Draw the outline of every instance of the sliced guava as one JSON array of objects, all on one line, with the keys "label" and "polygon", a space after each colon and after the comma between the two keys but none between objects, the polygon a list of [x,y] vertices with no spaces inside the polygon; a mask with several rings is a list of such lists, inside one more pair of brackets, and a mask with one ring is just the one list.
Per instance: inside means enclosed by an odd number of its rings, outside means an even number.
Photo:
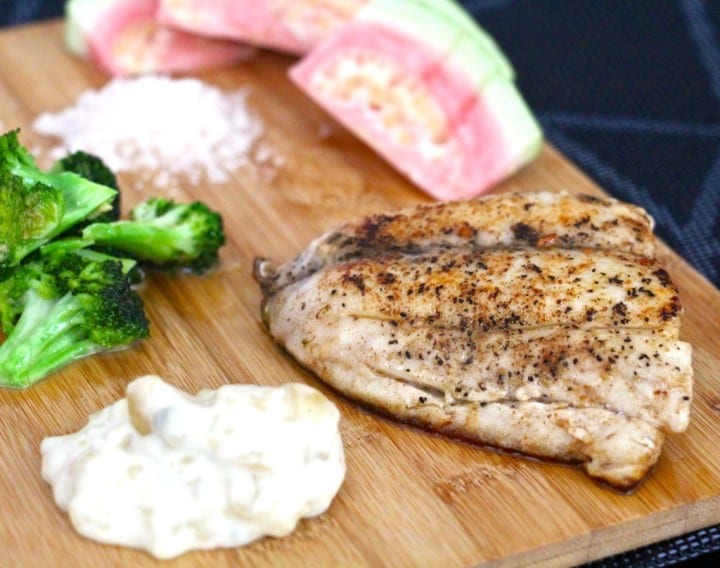
[{"label": "sliced guava", "polygon": [[514,78],[514,71],[510,63],[498,45],[490,35],[477,25],[475,21],[462,7],[452,0],[372,0],[356,13],[355,20],[360,22],[373,23],[386,26],[407,37],[414,39],[423,44],[431,44],[434,57],[451,62],[468,71],[468,76],[480,85],[486,80],[501,77],[511,80]]},{"label": "sliced guava", "polygon": [[293,54],[303,54],[352,18],[359,8],[369,0],[160,0],[158,19],[165,24],[201,35],[236,40]]},{"label": "sliced guava", "polygon": [[150,73],[178,73],[228,65],[248,58],[253,52],[253,48],[234,42],[202,37],[169,27],[158,22],[156,15],[160,0],[70,0],[65,7],[65,44],[69,51],[94,63],[111,75],[123,76]]},{"label": "sliced guava", "polygon": [[[417,0],[373,0],[351,21],[319,45],[289,70],[290,77],[302,90],[431,196],[443,200],[468,198],[485,192],[536,156],[541,146],[543,133],[512,79],[512,68],[489,36],[474,24],[474,34],[467,20],[453,12],[458,7],[452,2]],[[440,4],[452,5],[447,13],[437,11]]]}]

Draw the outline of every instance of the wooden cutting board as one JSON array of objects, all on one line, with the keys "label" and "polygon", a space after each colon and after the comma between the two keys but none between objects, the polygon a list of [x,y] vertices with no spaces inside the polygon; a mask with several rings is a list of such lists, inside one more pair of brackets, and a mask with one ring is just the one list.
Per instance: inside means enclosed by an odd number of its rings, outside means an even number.
[{"label": "wooden cutting board", "polygon": [[[145,553],[92,542],[77,535],[40,477],[39,444],[44,437],[77,431],[89,415],[123,396],[125,385],[140,374],[155,373],[189,391],[235,382],[274,385],[300,380],[321,389],[340,406],[348,470],[346,481],[326,515],[300,524],[295,534],[283,539],[267,539],[239,549],[187,554],[167,566],[371,566],[570,565],[609,555],[720,522],[720,292],[663,245],[659,254],[680,289],[686,310],[681,337],[693,344],[696,386],[688,432],[669,438],[654,474],[631,495],[620,494],[596,484],[575,467],[528,460],[444,439],[363,412],[327,389],[274,345],[259,320],[259,290],[251,276],[252,259],[259,255],[287,261],[325,228],[350,217],[426,201],[424,196],[301,95],[284,77],[290,59],[263,53],[245,65],[201,75],[203,80],[226,89],[250,88],[249,106],[264,124],[263,147],[279,160],[277,164],[253,162],[238,171],[231,183],[212,186],[181,185],[174,196],[200,198],[223,212],[229,238],[218,270],[204,277],[150,276],[142,292],[152,324],[152,337],[131,350],[80,362],[26,391],[0,391],[0,512],[0,566],[148,566],[157,563]],[[31,131],[32,120],[40,113],[69,107],[85,89],[101,87],[108,79],[87,64],[64,53],[59,21],[0,31],[0,121],[4,130],[19,127],[29,147],[46,142]],[[601,190],[551,147],[546,147],[539,158],[496,191],[557,190],[597,193]],[[167,189],[134,186],[139,176],[121,175],[126,206]]]}]

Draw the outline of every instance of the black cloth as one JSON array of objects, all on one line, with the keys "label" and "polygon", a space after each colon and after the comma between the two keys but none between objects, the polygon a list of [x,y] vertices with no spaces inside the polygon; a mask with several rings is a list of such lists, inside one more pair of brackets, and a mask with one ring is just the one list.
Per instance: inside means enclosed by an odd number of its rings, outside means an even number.
[{"label": "black cloth", "polygon": [[[645,207],[656,220],[658,235],[713,283],[720,288],[720,0],[464,0],[463,5],[495,39],[515,67],[518,85],[542,126],[548,140],[611,195]],[[592,563],[593,567],[648,566],[670,566],[711,559],[720,551],[720,525]],[[0,27],[61,16],[64,3],[58,0],[0,0]]]},{"label": "black cloth", "polygon": [[613,196],[644,206],[657,221],[657,234],[707,278],[720,288],[720,1],[685,0],[465,0],[464,5],[499,44],[515,67],[518,85],[542,125],[548,140]]},{"label": "black cloth", "polygon": [[0,28],[15,25],[55,18],[62,16],[65,3],[63,0],[0,0]]}]

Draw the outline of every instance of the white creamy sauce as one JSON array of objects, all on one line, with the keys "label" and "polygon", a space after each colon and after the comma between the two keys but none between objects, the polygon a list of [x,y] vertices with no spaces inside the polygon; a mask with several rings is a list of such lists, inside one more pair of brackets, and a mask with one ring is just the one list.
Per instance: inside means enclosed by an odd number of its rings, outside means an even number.
[{"label": "white creamy sauce", "polygon": [[75,434],[46,438],[41,445],[43,478],[51,484],[56,502],[67,513],[79,534],[103,542],[145,549],[157,558],[171,558],[193,549],[240,546],[267,535],[278,537],[291,533],[301,518],[317,516],[327,510],[343,481],[346,470],[337,409],[321,392],[300,383],[271,388],[251,385],[228,385],[191,396],[152,376],[144,376],[127,385],[127,397],[90,416],[88,424]]}]

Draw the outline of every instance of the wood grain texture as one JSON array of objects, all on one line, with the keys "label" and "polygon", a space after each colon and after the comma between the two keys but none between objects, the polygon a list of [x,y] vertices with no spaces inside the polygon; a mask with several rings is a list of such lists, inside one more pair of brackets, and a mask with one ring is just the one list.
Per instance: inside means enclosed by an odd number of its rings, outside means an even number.
[{"label": "wood grain texture", "polygon": [[[346,481],[326,515],[300,524],[295,534],[283,539],[268,539],[237,549],[187,554],[165,566],[367,566],[574,565],[720,522],[720,292],[663,245],[659,254],[678,287],[686,309],[681,337],[693,344],[696,381],[691,423],[686,433],[669,437],[655,472],[631,495],[620,494],[596,484],[575,467],[528,460],[448,440],[385,420],[357,408],[325,387],[274,344],[259,320],[260,291],[250,275],[254,256],[267,256],[281,262],[292,257],[320,232],[345,219],[429,200],[299,93],[284,77],[290,59],[266,53],[240,66],[200,75],[203,80],[226,89],[250,88],[249,107],[266,126],[262,145],[283,160],[278,167],[255,161],[240,169],[229,184],[210,186],[184,184],[171,188],[174,196],[201,198],[224,213],[228,235],[218,270],[202,278],[151,275],[141,292],[152,324],[152,337],[131,350],[82,361],[26,391],[0,391],[0,511],[0,566],[151,566],[157,563],[145,553],[89,541],[75,534],[66,515],[55,506],[49,486],[41,480],[39,446],[44,437],[72,432],[83,426],[89,414],[122,397],[127,383],[141,374],[154,373],[191,392],[228,383],[280,384],[291,381],[305,382],[325,392],[340,407],[348,470]],[[0,123],[3,129],[21,127],[21,139],[32,148],[48,143],[32,132],[31,123],[39,113],[69,107],[85,89],[101,87],[108,78],[63,51],[59,21],[0,31]],[[600,193],[600,189],[549,146],[536,161],[500,186],[496,191],[561,190]],[[123,173],[124,208],[167,189],[137,185],[138,175]]]}]

